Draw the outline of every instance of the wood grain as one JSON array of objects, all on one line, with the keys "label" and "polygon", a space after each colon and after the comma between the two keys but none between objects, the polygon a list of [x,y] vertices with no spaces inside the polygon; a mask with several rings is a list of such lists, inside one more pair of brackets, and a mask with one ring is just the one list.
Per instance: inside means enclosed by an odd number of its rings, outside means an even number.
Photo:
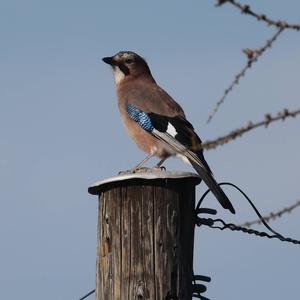
[{"label": "wood grain", "polygon": [[194,227],[195,181],[182,177],[178,179],[140,180],[127,182],[117,183],[101,192],[99,196],[99,211],[96,272],[96,300],[130,300],[141,299],[160,300],[169,299],[192,300],[192,271],[193,261]]}]

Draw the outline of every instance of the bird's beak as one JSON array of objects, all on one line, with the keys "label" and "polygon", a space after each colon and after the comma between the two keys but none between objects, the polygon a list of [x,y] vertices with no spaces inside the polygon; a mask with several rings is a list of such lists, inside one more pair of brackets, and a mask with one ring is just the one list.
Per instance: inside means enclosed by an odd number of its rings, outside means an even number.
[{"label": "bird's beak", "polygon": [[106,57],[102,58],[103,61],[108,64],[112,66],[113,66],[117,65],[117,61],[113,58],[115,57]]}]

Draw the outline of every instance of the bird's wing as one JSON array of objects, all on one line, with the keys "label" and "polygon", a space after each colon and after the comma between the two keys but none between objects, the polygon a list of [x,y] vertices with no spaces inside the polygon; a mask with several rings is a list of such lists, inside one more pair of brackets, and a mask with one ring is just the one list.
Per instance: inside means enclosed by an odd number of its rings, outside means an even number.
[{"label": "bird's wing", "polygon": [[150,80],[140,80],[136,79],[133,86],[130,82],[124,85],[119,98],[125,105],[130,104],[139,109],[149,114],[155,127],[158,128],[167,130],[168,124],[170,124],[170,128],[171,130],[174,126],[177,133],[175,138],[188,148],[194,151],[201,160],[209,172],[211,171],[203,156],[203,152],[200,146],[201,144],[201,140],[194,131],[192,124],[186,119],[184,112],[180,105],[164,90],[157,84]]},{"label": "bird's wing", "polygon": [[152,112],[146,112],[132,104],[126,104],[126,110],[130,118],[139,124],[139,126],[153,135],[160,140],[167,144],[173,151],[186,157],[190,162],[194,168],[210,189],[222,206],[234,213],[235,211],[227,196],[219,186],[213,176],[203,156],[202,151],[199,146],[201,145],[201,140],[194,131],[192,125],[182,116],[171,116],[162,115]]}]

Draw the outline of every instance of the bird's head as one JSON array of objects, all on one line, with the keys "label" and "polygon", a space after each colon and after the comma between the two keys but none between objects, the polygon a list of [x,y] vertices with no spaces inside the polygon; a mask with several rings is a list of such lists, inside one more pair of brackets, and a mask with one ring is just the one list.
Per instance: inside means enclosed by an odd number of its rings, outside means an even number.
[{"label": "bird's head", "polygon": [[134,78],[144,76],[151,76],[150,70],[146,62],[142,57],[135,53],[131,51],[121,51],[113,56],[109,57],[104,57],[102,60],[113,68],[114,75],[116,84],[118,84],[126,78]]}]

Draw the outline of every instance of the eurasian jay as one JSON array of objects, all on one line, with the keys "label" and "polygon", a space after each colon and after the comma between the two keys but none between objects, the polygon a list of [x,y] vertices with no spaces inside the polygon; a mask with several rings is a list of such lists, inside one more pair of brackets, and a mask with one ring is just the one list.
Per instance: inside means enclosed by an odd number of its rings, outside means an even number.
[{"label": "eurasian jay", "polygon": [[186,118],[183,110],[180,105],[173,100],[169,94],[156,84],[148,65],[144,59],[136,53],[129,51],[122,51],[111,57],[106,57],[102,60],[112,67],[114,75],[118,105],[122,118],[129,135],[134,141],[140,149],[148,153],[148,156],[133,169],[138,169],[148,160],[153,156],[157,156],[161,159],[157,166],[160,167],[165,160],[171,156],[176,156],[180,158],[184,161],[190,163],[210,189],[222,206],[235,214],[235,211],[227,196],[217,183],[207,163],[204,158],[200,139],[195,132],[193,126]]}]

